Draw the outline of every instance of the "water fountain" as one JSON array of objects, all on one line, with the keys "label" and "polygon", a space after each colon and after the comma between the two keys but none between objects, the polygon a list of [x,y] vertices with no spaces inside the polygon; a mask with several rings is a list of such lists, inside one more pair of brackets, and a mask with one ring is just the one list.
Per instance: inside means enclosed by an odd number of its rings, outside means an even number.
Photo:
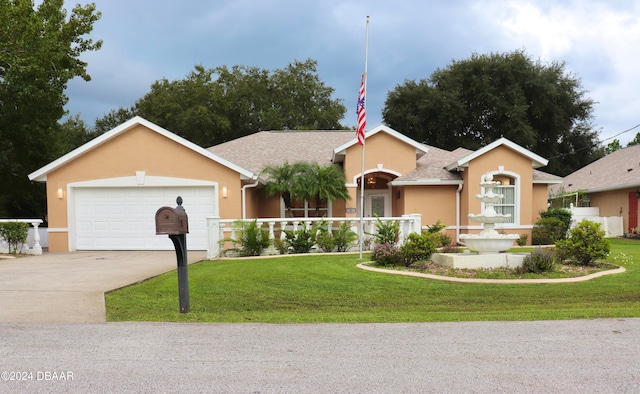
[{"label": "water fountain", "polygon": [[484,188],[484,193],[474,196],[479,200],[485,204],[484,214],[468,214],[469,220],[483,224],[483,230],[478,234],[461,234],[460,237],[470,249],[478,251],[480,254],[491,253],[498,253],[506,250],[512,247],[514,240],[520,237],[516,234],[499,234],[495,229],[495,224],[508,222],[511,218],[511,214],[498,214],[495,210],[494,205],[504,197],[502,194],[495,194],[493,189],[501,183],[493,181],[492,173],[483,174],[480,185]]},{"label": "water fountain", "polygon": [[521,266],[524,255],[520,254],[511,254],[501,253],[512,247],[514,241],[520,237],[516,234],[500,234],[495,229],[495,224],[509,222],[512,215],[496,213],[494,205],[503,198],[503,194],[497,194],[492,190],[501,183],[493,181],[493,174],[487,173],[482,176],[480,185],[484,188],[484,192],[475,196],[479,200],[485,204],[485,208],[483,214],[468,214],[470,220],[482,224],[483,230],[478,234],[461,234],[460,239],[464,241],[468,248],[478,252],[478,254],[465,253],[454,254],[435,253],[432,259],[435,263],[456,268],[488,268]]}]

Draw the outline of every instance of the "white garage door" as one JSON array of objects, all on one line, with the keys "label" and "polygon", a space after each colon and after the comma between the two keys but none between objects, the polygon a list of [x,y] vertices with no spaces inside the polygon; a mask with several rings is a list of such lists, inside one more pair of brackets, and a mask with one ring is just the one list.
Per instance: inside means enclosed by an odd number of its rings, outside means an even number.
[{"label": "white garage door", "polygon": [[173,250],[174,246],[168,235],[155,235],[155,213],[162,206],[176,207],[176,196],[181,196],[189,221],[189,233],[187,237],[187,249],[192,250],[207,250],[207,234],[206,217],[214,215],[214,209],[216,190],[214,186],[206,187],[120,187],[98,188],[75,188],[75,237],[77,250]]}]

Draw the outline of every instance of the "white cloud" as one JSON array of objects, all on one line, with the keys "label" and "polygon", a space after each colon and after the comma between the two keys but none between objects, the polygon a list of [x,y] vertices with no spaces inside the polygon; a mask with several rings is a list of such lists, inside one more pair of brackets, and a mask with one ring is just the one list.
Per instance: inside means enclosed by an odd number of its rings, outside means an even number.
[{"label": "white cloud", "polygon": [[[539,56],[542,61],[565,61],[567,70],[581,78],[583,87],[597,103],[594,111],[596,125],[602,127],[602,139],[640,123],[640,117],[635,116],[640,103],[638,92],[640,76],[636,69],[640,61],[640,54],[637,50],[640,46],[640,7],[637,1],[626,3],[623,9],[618,3],[592,1],[534,2],[510,1],[484,3],[478,10],[486,14],[493,14],[495,23],[499,28],[500,34],[508,45],[517,48],[524,48],[531,56]],[[618,137],[623,143],[633,138],[634,133]]]}]

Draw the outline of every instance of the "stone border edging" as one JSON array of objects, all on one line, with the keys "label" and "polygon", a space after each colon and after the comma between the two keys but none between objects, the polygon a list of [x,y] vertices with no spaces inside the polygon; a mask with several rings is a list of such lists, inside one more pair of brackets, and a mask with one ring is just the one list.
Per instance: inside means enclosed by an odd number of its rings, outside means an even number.
[{"label": "stone border edging", "polygon": [[617,268],[619,269],[602,271],[584,276],[567,278],[549,279],[486,279],[464,278],[443,276],[430,274],[426,274],[415,272],[383,269],[369,266],[364,263],[359,263],[356,267],[364,270],[376,272],[400,275],[425,278],[444,281],[464,283],[508,284],[532,284],[555,283],[572,283],[590,280],[605,275],[622,273],[627,270],[623,267]]}]

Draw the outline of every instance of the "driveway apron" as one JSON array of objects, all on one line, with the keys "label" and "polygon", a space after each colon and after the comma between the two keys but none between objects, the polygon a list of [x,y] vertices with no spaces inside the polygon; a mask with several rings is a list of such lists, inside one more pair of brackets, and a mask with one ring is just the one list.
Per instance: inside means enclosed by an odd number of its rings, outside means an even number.
[{"label": "driveway apron", "polygon": [[[0,322],[106,322],[106,317],[104,296],[105,292],[126,286],[169,271],[176,269],[176,256],[174,251],[83,251],[67,253],[46,253],[42,255],[0,260]],[[205,259],[206,252],[189,251],[188,256],[189,264]]]}]

